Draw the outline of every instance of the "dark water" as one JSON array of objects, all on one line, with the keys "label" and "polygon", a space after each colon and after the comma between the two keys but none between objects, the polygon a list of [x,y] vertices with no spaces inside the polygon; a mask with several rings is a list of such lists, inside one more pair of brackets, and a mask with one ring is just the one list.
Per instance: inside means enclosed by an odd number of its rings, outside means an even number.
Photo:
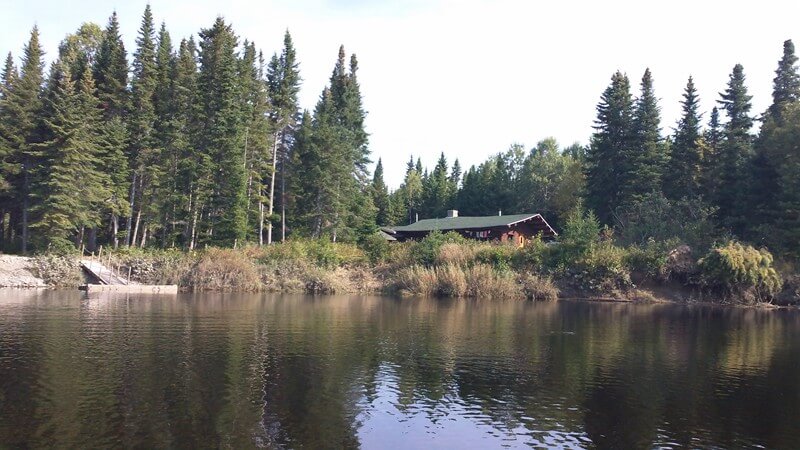
[{"label": "dark water", "polygon": [[175,297],[85,298],[78,292],[0,291],[0,448],[167,448],[441,448],[445,449],[553,447],[647,448],[651,447],[800,448],[800,316],[799,312],[658,305],[649,306],[564,302],[553,303],[402,300],[386,298],[249,295],[183,295]]}]

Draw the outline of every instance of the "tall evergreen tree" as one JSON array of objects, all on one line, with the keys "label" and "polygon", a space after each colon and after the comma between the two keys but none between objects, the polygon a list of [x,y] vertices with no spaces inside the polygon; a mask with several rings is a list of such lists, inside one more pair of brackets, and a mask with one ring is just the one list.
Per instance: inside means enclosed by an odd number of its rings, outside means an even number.
[{"label": "tall evergreen tree", "polygon": [[244,168],[243,110],[240,101],[241,97],[236,53],[237,39],[230,25],[218,17],[213,26],[200,32],[200,70],[198,84],[200,95],[200,117],[203,133],[199,143],[203,152],[207,153],[216,164],[213,181],[214,190],[206,227],[206,236],[209,243],[231,246],[245,243],[247,228],[246,172]]},{"label": "tall evergreen tree", "polygon": [[376,218],[376,223],[381,226],[385,226],[390,224],[388,219],[390,214],[389,195],[388,188],[384,180],[384,171],[381,158],[379,158],[373,175],[372,186],[373,203],[377,209]]},{"label": "tall evergreen tree", "polygon": [[626,152],[623,156],[622,165],[623,174],[620,182],[619,201],[620,205],[629,205],[638,201],[648,194],[661,191],[662,178],[665,160],[665,147],[660,134],[660,111],[654,91],[652,74],[647,68],[641,80],[641,94],[635,103],[632,124],[632,133],[630,145],[622,145]]},{"label": "tall evergreen tree", "polygon": [[51,77],[48,98],[47,112],[44,122],[47,141],[40,145],[44,151],[47,174],[39,194],[43,198],[37,209],[38,220],[34,225],[49,245],[55,245],[62,248],[69,243],[69,237],[77,237],[75,244],[82,244],[84,228],[98,226],[101,219],[101,205],[109,196],[110,179],[103,167],[97,133],[100,120],[91,72],[86,70],[76,84],[71,80],[70,70],[66,63],[58,61]]},{"label": "tall evergreen tree", "polygon": [[781,175],[781,166],[793,160],[793,156],[797,151],[796,144],[786,140],[786,136],[791,134],[791,124],[787,124],[784,112],[788,110],[794,111],[794,106],[800,103],[800,76],[797,65],[798,58],[794,55],[794,46],[791,40],[786,40],[783,47],[783,55],[779,62],[773,86],[773,102],[765,114],[760,133],[754,144],[754,155],[749,167],[750,183],[749,199],[750,209],[754,212],[748,221],[750,238],[760,240],[775,247],[778,242],[773,238],[779,238],[782,233],[774,228],[785,216],[784,200],[787,195]]},{"label": "tall evergreen tree", "polygon": [[773,96],[773,103],[769,108],[768,113],[772,118],[776,119],[780,117],[782,108],[789,104],[796,102],[800,99],[800,73],[798,73],[798,58],[795,54],[795,46],[791,40],[786,40],[783,44],[783,55],[776,70],[776,76],[774,80],[772,98]]},{"label": "tall evergreen tree", "polygon": [[731,73],[726,91],[722,93],[719,102],[727,116],[728,120],[724,127],[723,136],[717,166],[717,176],[719,183],[716,198],[716,205],[719,209],[718,213],[722,223],[730,228],[739,235],[743,232],[747,190],[746,186],[748,178],[746,171],[747,164],[752,156],[752,144],[753,138],[750,133],[753,123],[753,119],[749,114],[751,107],[751,97],[748,93],[745,84],[745,78],[742,65],[737,64]]},{"label": "tall evergreen tree", "polygon": [[595,122],[595,132],[586,156],[586,189],[587,205],[594,210],[600,220],[607,224],[612,222],[613,212],[620,204],[623,181],[622,167],[626,165],[625,156],[629,154],[633,122],[633,105],[628,77],[620,72],[616,72],[612,77],[610,86],[605,90],[597,107],[597,118]]},{"label": "tall evergreen tree", "polygon": [[701,194],[702,172],[702,155],[699,140],[701,136],[699,105],[699,100],[693,79],[690,75],[681,101],[682,115],[677,124],[671,148],[669,164],[667,165],[664,180],[664,186],[665,194],[671,199],[693,198]]},{"label": "tall evergreen tree", "polygon": [[[130,199],[131,215],[128,219],[127,227],[126,244],[135,246],[140,236],[141,217],[144,207],[142,203],[142,193],[148,191],[151,178],[147,162],[153,160],[152,154],[155,150],[154,125],[156,118],[153,99],[157,81],[155,28],[151,9],[149,3],[145,9],[136,42],[138,47],[134,55],[131,99],[132,105],[129,122],[129,162],[132,172]],[[136,214],[135,224],[130,218]]]},{"label": "tall evergreen tree", "polygon": [[127,115],[129,110],[128,73],[129,69],[125,49],[120,34],[117,16],[115,11],[109,20],[92,70],[103,121],[98,138],[102,149],[101,159],[103,163],[105,172],[109,175],[112,183],[111,198],[107,205],[108,209],[110,241],[116,249],[118,245],[119,221],[120,217],[130,217],[130,206],[129,202],[130,178],[129,161],[125,153],[128,147]]},{"label": "tall evergreen tree", "polygon": [[21,252],[26,253],[28,249],[28,239],[29,215],[32,202],[31,194],[39,166],[39,151],[37,146],[41,141],[41,127],[43,72],[43,53],[39,40],[39,29],[35,27],[31,32],[30,39],[24,48],[20,73],[8,92],[4,108],[6,132],[3,137],[10,152],[9,159],[16,174],[11,181],[15,193],[3,209],[9,212],[21,236]]}]

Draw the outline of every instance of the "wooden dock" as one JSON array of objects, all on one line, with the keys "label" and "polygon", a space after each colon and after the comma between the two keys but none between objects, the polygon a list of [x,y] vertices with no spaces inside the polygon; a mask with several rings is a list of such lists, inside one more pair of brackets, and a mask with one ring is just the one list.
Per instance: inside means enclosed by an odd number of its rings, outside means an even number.
[{"label": "wooden dock", "polygon": [[178,291],[178,285],[148,285],[131,282],[128,277],[124,277],[117,273],[112,269],[106,266],[99,261],[93,260],[81,260],[80,264],[82,268],[96,283],[89,283],[81,288],[89,293],[104,292],[160,294],[176,294]]}]

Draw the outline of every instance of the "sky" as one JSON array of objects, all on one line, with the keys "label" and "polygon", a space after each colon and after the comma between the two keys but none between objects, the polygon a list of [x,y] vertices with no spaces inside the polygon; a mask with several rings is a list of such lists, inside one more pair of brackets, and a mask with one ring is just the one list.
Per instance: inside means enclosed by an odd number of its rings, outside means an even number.
[{"label": "sky", "polygon": [[[412,154],[431,169],[442,151],[450,163],[457,158],[465,169],[519,142],[529,148],[545,137],[555,137],[563,147],[575,142],[586,144],[591,136],[596,106],[614,71],[627,72],[636,93],[643,71],[649,66],[654,76],[656,93],[661,101],[663,134],[670,134],[680,114],[679,101],[689,75],[693,75],[707,119],[735,64],[743,63],[755,115],[764,111],[771,101],[772,80],[784,39],[792,39],[800,46],[800,1],[652,1],[399,0],[382,2],[363,0],[150,0],[156,22],[165,22],[174,42],[210,26],[218,15],[231,22],[241,41],[249,38],[268,56],[280,51],[284,31],[290,30],[297,50],[303,82],[300,107],[312,110],[330,75],[340,45],[358,57],[360,81],[373,160],[383,159],[387,184],[394,189],[402,183],[406,162]],[[113,10],[117,10],[127,50],[132,51],[146,0],[0,0],[0,51],[19,55],[33,25],[38,24],[49,63],[61,39],[87,21],[104,26]]]}]

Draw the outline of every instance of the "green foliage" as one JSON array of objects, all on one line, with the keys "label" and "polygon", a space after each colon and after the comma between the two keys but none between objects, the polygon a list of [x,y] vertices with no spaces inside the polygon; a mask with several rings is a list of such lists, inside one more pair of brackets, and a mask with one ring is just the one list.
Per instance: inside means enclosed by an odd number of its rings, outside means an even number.
[{"label": "green foliage", "polygon": [[711,249],[698,263],[701,273],[703,283],[710,288],[733,297],[737,301],[749,303],[771,299],[782,288],[782,281],[780,276],[774,268],[772,255],[765,249],[759,249],[736,242],[730,241],[724,245]]},{"label": "green foliage", "polygon": [[415,243],[412,252],[416,261],[420,264],[428,267],[432,266],[436,263],[441,247],[445,244],[451,243],[460,244],[464,244],[467,240],[457,233],[453,232],[442,233],[438,230],[429,234],[421,240]]},{"label": "green foliage", "polygon": [[701,137],[700,126],[699,100],[692,76],[689,78],[683,96],[682,105],[682,116],[678,123],[674,134],[673,143],[670,149],[670,159],[665,171],[664,182],[664,190],[667,197],[672,199],[695,198],[701,194],[702,172],[702,148],[699,142]]},{"label": "green foliage", "polygon": [[579,206],[570,214],[560,236],[558,245],[554,252],[554,262],[556,266],[564,267],[575,261],[579,260],[591,250],[598,242],[600,235],[601,228],[597,219],[591,211],[586,212]]},{"label": "green foliage", "polygon": [[489,245],[481,246],[475,254],[475,262],[489,265],[499,272],[506,272],[510,270],[518,252],[518,248],[514,245],[499,244]]},{"label": "green foliage", "polygon": [[613,211],[620,205],[620,194],[623,188],[623,176],[619,172],[627,167],[626,155],[630,155],[631,141],[633,134],[633,103],[630,91],[630,83],[628,77],[619,71],[612,76],[611,83],[605,90],[597,107],[596,130],[586,155],[586,205],[595,212],[602,223],[611,224]]},{"label": "green foliage", "polygon": [[364,251],[372,264],[379,264],[387,261],[391,253],[391,244],[382,236],[378,233],[372,233],[361,240],[360,246]]},{"label": "green foliage", "polygon": [[618,210],[617,215],[617,225],[615,229],[615,236],[622,245],[645,245],[652,241],[661,242],[677,240],[687,244],[697,251],[704,252],[718,238],[723,234],[716,228],[713,219],[714,209],[705,205],[701,199],[688,199],[670,200],[660,194],[652,194],[643,198],[639,201]]},{"label": "green foliage", "polygon": [[658,241],[651,239],[644,244],[628,247],[624,260],[625,264],[631,271],[636,272],[652,280],[665,280],[669,277],[668,264],[668,258],[669,252],[680,245],[680,241],[676,240]]},{"label": "green foliage", "polygon": [[591,246],[590,250],[574,262],[568,271],[574,276],[574,282],[583,289],[599,293],[612,293],[625,290],[633,286],[626,261],[627,253],[626,249],[613,245],[610,241]]}]

